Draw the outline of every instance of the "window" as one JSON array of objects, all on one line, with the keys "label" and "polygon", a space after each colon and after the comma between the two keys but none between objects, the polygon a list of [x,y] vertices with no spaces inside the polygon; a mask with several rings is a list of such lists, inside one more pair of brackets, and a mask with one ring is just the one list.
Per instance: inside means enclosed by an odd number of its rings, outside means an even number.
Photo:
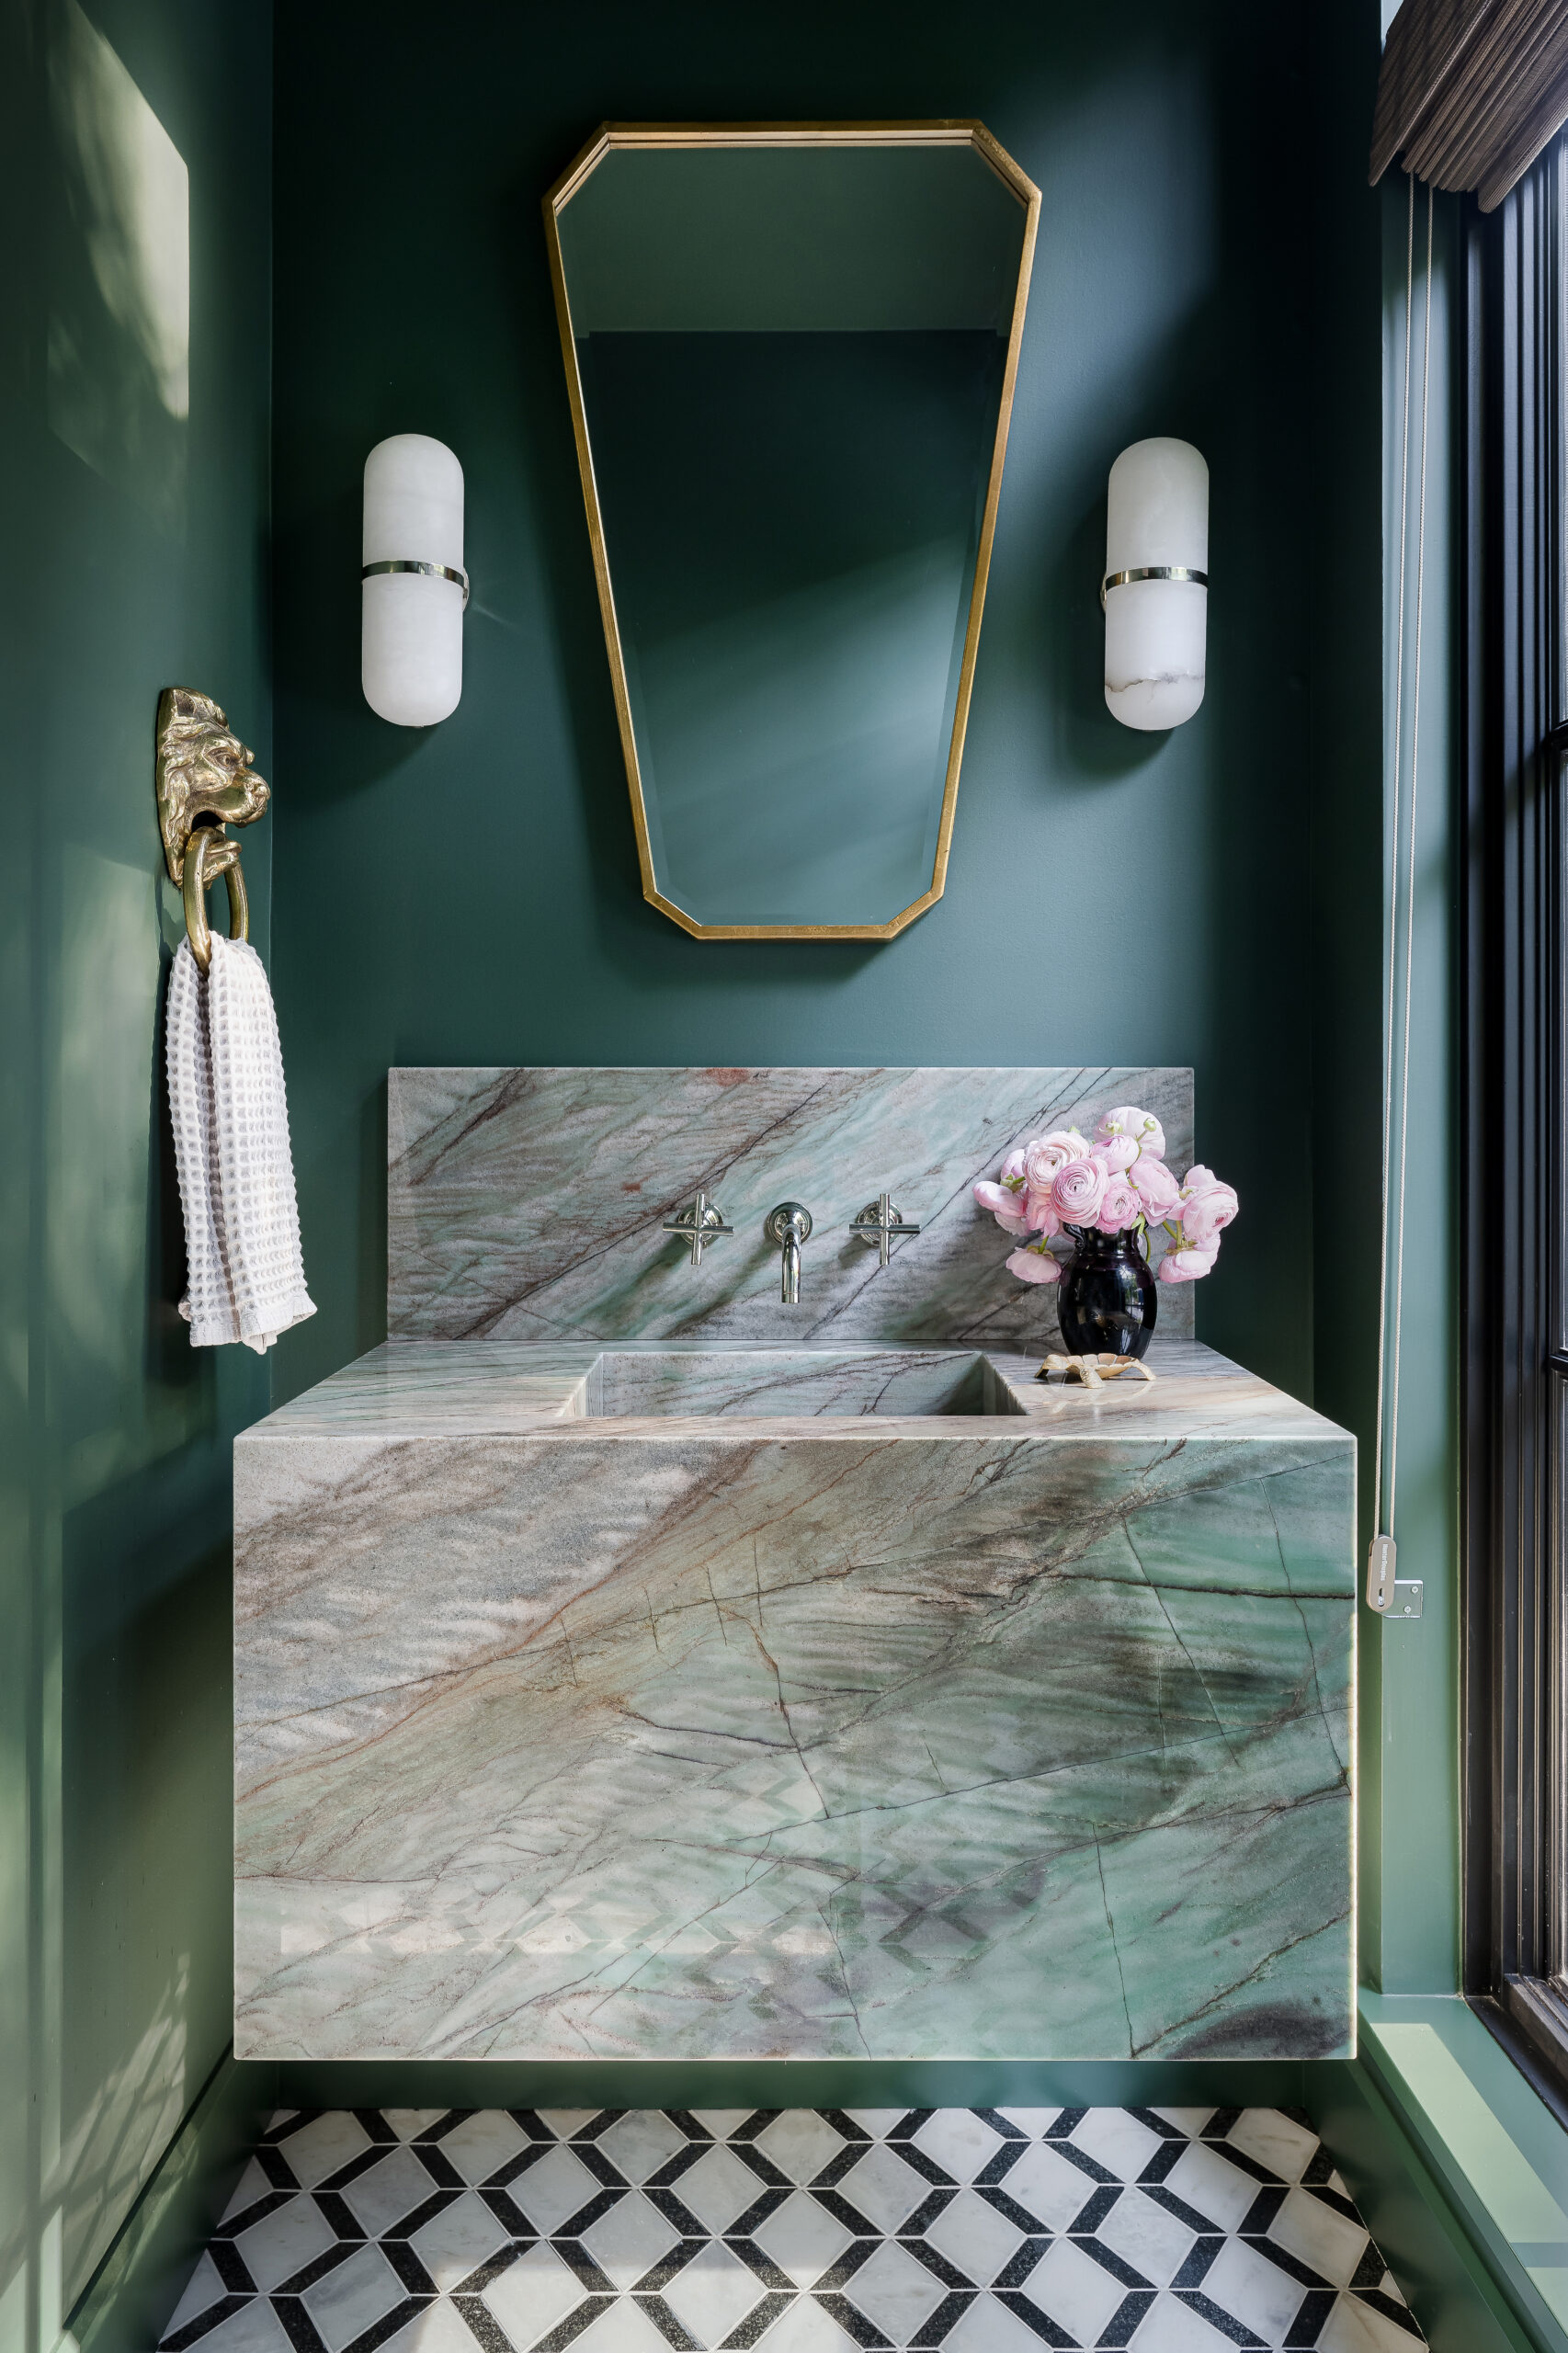
[{"label": "window", "polygon": [[1489,217],[1468,206],[1462,235],[1462,327],[1460,795],[1468,853],[1460,961],[1466,999],[1461,1008],[1465,1879],[1464,1991],[1561,2113],[1568,2117],[1568,675],[1563,395],[1568,387],[1568,155],[1560,137]]}]

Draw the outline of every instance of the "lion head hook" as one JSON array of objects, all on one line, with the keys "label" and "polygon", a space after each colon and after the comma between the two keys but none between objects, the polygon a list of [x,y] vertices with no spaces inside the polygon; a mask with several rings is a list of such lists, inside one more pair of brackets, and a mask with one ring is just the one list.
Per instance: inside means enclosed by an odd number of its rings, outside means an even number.
[{"label": "lion head hook", "polygon": [[229,729],[225,713],[208,695],[174,686],[161,693],[157,719],[155,778],[161,829],[169,876],[177,885],[184,882],[187,848],[192,830],[203,819],[218,838],[206,846],[205,876],[209,882],[235,865],[239,847],[223,835],[226,824],[247,824],[262,814],[270,798],[267,784],[253,770],[253,755]]}]

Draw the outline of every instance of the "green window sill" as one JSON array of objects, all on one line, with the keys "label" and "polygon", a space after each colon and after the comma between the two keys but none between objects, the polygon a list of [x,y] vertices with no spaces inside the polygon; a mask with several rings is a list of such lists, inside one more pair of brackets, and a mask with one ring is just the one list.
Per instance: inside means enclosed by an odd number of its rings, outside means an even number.
[{"label": "green window sill", "polygon": [[1568,2134],[1479,2018],[1458,1995],[1384,1996],[1363,1990],[1359,1998],[1359,2059],[1448,2199],[1532,2343],[1547,2353],[1568,2353]]}]

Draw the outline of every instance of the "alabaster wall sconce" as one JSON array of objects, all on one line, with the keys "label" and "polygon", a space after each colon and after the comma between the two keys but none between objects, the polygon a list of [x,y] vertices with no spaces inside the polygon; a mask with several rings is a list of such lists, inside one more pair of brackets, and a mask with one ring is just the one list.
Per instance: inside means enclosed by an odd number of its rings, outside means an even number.
[{"label": "alabaster wall sconce", "polygon": [[464,484],[461,466],[450,449],[426,435],[402,434],[384,439],[369,451],[364,472],[362,560],[362,688],[369,707],[392,724],[427,727],[451,715],[461,694],[463,617],[470,592],[463,563]]},{"label": "alabaster wall sconce", "polygon": [[1100,596],[1106,617],[1104,688],[1107,705],[1119,722],[1138,731],[1165,731],[1189,720],[1203,701],[1206,676],[1209,474],[1206,461],[1193,445],[1176,438],[1153,438],[1131,445],[1116,459],[1108,477],[1106,567]]}]

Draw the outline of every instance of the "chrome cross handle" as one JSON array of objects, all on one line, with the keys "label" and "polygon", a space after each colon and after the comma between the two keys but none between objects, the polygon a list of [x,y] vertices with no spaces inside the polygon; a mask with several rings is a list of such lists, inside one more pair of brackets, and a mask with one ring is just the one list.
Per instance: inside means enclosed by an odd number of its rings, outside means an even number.
[{"label": "chrome cross handle", "polygon": [[765,1221],[765,1238],[782,1248],[781,1300],[784,1304],[799,1304],[801,1246],[813,1231],[811,1213],[800,1204],[792,1201],[777,1205]]},{"label": "chrome cross handle", "polygon": [[674,1218],[664,1222],[664,1231],[679,1235],[689,1244],[691,1267],[700,1267],[704,1247],[713,1239],[732,1236],[733,1229],[724,1222],[719,1206],[710,1202],[704,1191],[699,1190],[692,1205]]},{"label": "chrome cross handle", "polygon": [[892,1204],[889,1195],[884,1191],[878,1200],[869,1203],[851,1222],[848,1230],[869,1246],[879,1249],[881,1265],[884,1269],[890,1264],[890,1245],[892,1237],[918,1235],[921,1230],[918,1222],[905,1221],[901,1211]]}]

